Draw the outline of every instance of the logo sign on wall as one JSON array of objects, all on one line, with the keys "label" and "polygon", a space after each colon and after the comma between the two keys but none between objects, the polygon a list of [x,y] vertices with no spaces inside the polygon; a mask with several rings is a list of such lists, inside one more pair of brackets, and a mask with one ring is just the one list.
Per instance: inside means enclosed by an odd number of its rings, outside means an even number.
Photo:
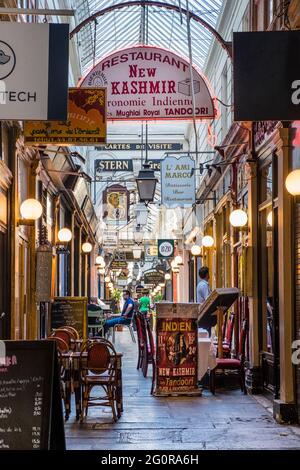
[{"label": "logo sign on wall", "polygon": [[112,185],[107,188],[103,193],[103,198],[104,212],[103,217],[106,224],[111,225],[124,225],[128,222],[129,218],[129,193],[126,187],[119,185]]},{"label": "logo sign on wall", "polygon": [[0,32],[0,119],[13,120],[67,120],[69,43],[69,24],[28,23],[8,22],[2,21]]},{"label": "logo sign on wall", "polygon": [[24,125],[25,143],[30,144],[42,143],[45,144],[59,144],[59,146],[76,144],[85,145],[93,145],[106,141],[106,89],[102,88],[95,89],[73,88],[69,88],[68,113],[68,121],[56,121],[52,122],[42,121],[26,121]]},{"label": "logo sign on wall", "polygon": [[300,111],[300,57],[299,53],[300,47],[300,30],[295,31],[242,32],[233,34],[234,65],[233,75],[234,79],[234,120],[239,121],[291,121],[299,119]]},{"label": "logo sign on wall", "polygon": [[85,87],[106,86],[108,91],[108,120],[138,120],[145,119],[149,120],[172,119],[185,119],[192,118],[193,114],[192,89],[194,89],[196,119],[213,119],[215,115],[215,106],[206,81],[197,69],[193,66],[193,86],[191,81],[189,61],[170,51],[152,46],[137,46],[115,52],[98,62],[82,80],[79,85]]},{"label": "logo sign on wall", "polygon": [[174,256],[174,240],[159,239],[158,242],[158,257],[161,258],[170,258]]},{"label": "logo sign on wall", "polygon": [[162,200],[162,204],[169,208],[174,207],[191,207],[195,202],[195,174],[194,176],[195,163],[194,159],[188,156],[184,156],[177,159],[176,157],[166,157],[161,163],[161,184],[162,192],[161,196]]}]

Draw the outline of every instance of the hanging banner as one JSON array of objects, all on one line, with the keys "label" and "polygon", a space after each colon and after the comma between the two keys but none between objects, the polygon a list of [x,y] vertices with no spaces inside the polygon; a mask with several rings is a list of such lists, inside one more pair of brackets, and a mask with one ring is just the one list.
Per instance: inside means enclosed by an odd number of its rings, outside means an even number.
[{"label": "hanging banner", "polygon": [[106,86],[108,95],[108,120],[130,120],[193,119],[193,105],[192,94],[194,91],[195,103],[195,118],[200,119],[214,119],[216,112],[214,103],[206,81],[197,69],[193,65],[193,86],[191,81],[189,61],[184,58],[168,50],[151,46],[136,46],[115,52],[97,63],[80,82],[78,86],[89,87]]},{"label": "hanging banner", "polygon": [[67,120],[68,74],[69,52],[69,24],[25,23],[1,21],[0,36],[0,120],[24,120],[28,119],[49,120]]},{"label": "hanging banner", "polygon": [[195,163],[194,159],[188,156],[184,156],[177,159],[176,157],[167,157],[161,161],[161,192],[162,204],[169,208],[173,207],[191,207],[195,202],[195,191],[196,193],[195,184]]},{"label": "hanging banner", "polygon": [[165,276],[163,271],[151,270],[150,271],[146,271],[143,276],[144,282],[146,284],[155,284],[164,283],[165,281]]},{"label": "hanging banner", "polygon": [[106,224],[111,225],[124,225],[128,223],[129,217],[129,193],[126,187],[119,185],[113,185],[106,188],[103,192],[103,201],[104,211],[103,218]]},{"label": "hanging banner", "polygon": [[43,144],[59,144],[60,146],[69,145],[93,145],[106,141],[106,89],[102,88],[93,89],[75,88],[69,88],[68,111],[68,121],[56,121],[52,122],[46,121],[26,121],[24,124],[24,137],[26,145]]}]

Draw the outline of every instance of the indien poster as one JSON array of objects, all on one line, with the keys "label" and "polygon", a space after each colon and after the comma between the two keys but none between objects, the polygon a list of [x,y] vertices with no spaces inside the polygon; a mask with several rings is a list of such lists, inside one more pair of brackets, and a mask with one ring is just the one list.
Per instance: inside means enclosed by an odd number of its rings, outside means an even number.
[{"label": "indien poster", "polygon": [[157,318],[157,382],[156,393],[190,392],[197,390],[197,320],[192,318]]},{"label": "indien poster", "polygon": [[69,88],[68,111],[68,121],[24,121],[24,129],[25,143],[28,145],[41,144],[59,144],[60,146],[76,144],[81,145],[94,145],[106,142],[106,137],[107,133],[106,129],[107,125],[106,118],[106,88]]}]

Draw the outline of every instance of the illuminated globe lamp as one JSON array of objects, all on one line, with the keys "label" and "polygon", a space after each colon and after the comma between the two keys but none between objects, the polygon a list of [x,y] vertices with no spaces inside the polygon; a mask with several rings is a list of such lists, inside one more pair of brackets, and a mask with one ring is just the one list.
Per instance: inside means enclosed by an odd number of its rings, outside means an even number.
[{"label": "illuminated globe lamp", "polygon": [[60,243],[65,244],[69,243],[72,239],[72,234],[71,230],[65,227],[61,229],[58,232],[57,236]]},{"label": "illuminated globe lamp", "polygon": [[159,285],[161,288],[165,287],[165,283],[159,283]]},{"label": "illuminated globe lamp", "polygon": [[244,210],[240,209],[235,209],[230,213],[229,220],[231,225],[236,228],[240,228],[241,229],[247,225],[248,219],[247,213]]},{"label": "illuminated globe lamp", "polygon": [[273,225],[273,212],[272,210],[268,213],[267,218],[267,223],[271,228]]},{"label": "illuminated globe lamp", "polygon": [[41,204],[38,200],[31,198],[23,201],[20,207],[20,211],[22,219],[18,221],[18,225],[31,225],[42,216],[43,209]]},{"label": "illuminated globe lamp", "polygon": [[165,275],[165,280],[167,281],[171,280],[171,274],[167,273]]},{"label": "illuminated globe lamp", "polygon": [[111,281],[110,276],[106,276],[104,280],[106,283],[112,282]]},{"label": "illuminated globe lamp", "polygon": [[92,249],[93,248],[91,243],[87,242],[86,242],[82,244],[82,251],[84,254],[88,254],[91,253]]},{"label": "illuminated globe lamp", "polygon": [[105,262],[103,256],[97,256],[95,262],[95,263],[98,267],[99,268],[105,268]]},{"label": "illuminated globe lamp", "polygon": [[206,248],[210,248],[214,246],[214,241],[213,237],[209,235],[205,235],[202,239],[202,246]]},{"label": "illuminated globe lamp", "polygon": [[104,275],[105,273],[105,268],[98,268],[98,272],[100,275]]},{"label": "illuminated globe lamp", "polygon": [[162,288],[159,284],[156,289],[159,293],[162,289]]},{"label": "illuminated globe lamp", "polygon": [[111,290],[113,288],[113,284],[114,283],[110,282],[109,281],[108,286]]},{"label": "illuminated globe lamp", "polygon": [[195,246],[194,244],[191,248],[191,254],[194,256],[199,256],[201,253],[201,248],[200,246],[195,244]]},{"label": "illuminated globe lamp", "polygon": [[293,196],[300,196],[300,169],[296,169],[289,173],[289,174],[286,179],[285,184],[287,191]]},{"label": "illuminated globe lamp", "polygon": [[177,265],[183,265],[183,260],[182,256],[178,255],[177,255],[174,260],[175,261]]},{"label": "illuminated globe lamp", "polygon": [[176,259],[172,260],[171,265],[172,268],[177,268],[178,266],[175,260]]}]

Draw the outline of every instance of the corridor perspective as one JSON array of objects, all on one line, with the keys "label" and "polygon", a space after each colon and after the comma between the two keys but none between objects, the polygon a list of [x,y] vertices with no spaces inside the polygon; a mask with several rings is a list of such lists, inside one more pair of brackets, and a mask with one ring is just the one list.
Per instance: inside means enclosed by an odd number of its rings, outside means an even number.
[{"label": "corridor perspective", "polygon": [[300,0],[0,0],[0,452],[0,465],[31,462],[88,466],[96,463],[138,468],[139,464],[171,464],[194,465],[240,461],[255,466],[248,456],[268,455],[268,467],[300,449]]}]

